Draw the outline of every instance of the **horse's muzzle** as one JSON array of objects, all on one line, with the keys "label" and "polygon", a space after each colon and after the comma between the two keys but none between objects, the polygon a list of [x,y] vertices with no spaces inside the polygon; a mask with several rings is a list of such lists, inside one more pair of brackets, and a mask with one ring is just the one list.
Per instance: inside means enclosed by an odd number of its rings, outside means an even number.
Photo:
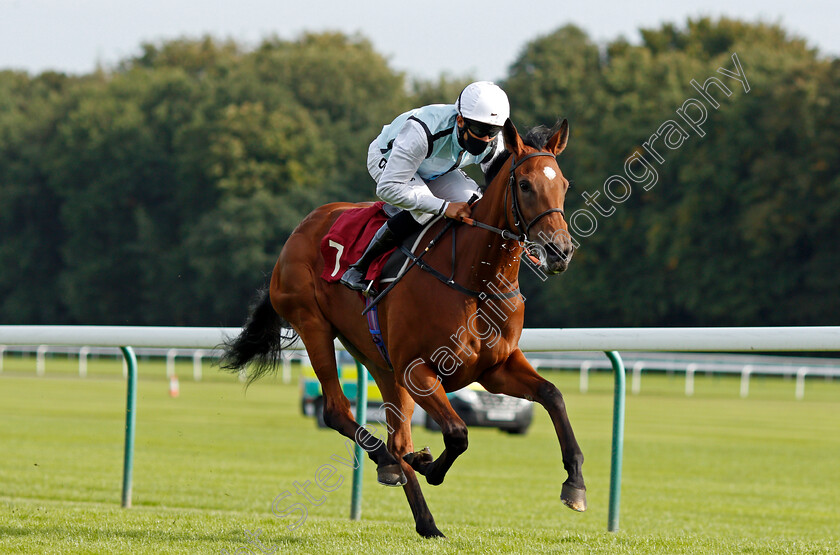
[{"label": "horse's muzzle", "polygon": [[554,242],[544,245],[545,259],[543,265],[543,271],[549,274],[558,274],[564,272],[568,267],[574,253],[574,247],[569,240],[561,243]]}]

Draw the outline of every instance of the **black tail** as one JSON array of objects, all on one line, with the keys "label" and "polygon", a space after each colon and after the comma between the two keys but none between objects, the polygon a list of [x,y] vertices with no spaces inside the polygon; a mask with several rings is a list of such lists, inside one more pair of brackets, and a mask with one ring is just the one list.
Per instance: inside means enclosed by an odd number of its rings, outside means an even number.
[{"label": "black tail", "polygon": [[226,341],[222,346],[224,351],[219,365],[222,369],[239,374],[250,362],[247,384],[249,385],[267,373],[275,372],[280,359],[282,350],[289,347],[296,339],[297,335],[283,318],[277,314],[271,304],[268,289],[260,291],[257,301],[252,307],[249,318],[242,331],[236,338]]}]

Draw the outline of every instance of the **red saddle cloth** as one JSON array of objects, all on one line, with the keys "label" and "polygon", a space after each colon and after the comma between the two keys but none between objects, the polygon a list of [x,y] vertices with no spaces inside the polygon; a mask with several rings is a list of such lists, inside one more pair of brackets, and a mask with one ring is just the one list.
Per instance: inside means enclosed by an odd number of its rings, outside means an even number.
[{"label": "red saddle cloth", "polygon": [[[384,202],[378,202],[369,207],[347,210],[339,217],[322,240],[320,248],[325,264],[321,277],[328,282],[338,282],[349,266],[359,259],[377,231],[389,219],[382,209]],[[395,249],[391,249],[374,260],[370,265],[365,279],[374,280],[374,286],[378,286],[378,279],[386,262]]]}]

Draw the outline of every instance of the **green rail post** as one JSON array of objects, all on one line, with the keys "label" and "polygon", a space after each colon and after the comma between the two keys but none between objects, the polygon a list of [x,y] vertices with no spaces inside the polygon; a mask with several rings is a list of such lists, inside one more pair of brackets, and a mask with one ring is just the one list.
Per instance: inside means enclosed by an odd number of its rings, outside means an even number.
[{"label": "green rail post", "polygon": [[125,436],[122,499],[122,508],[131,508],[132,478],[136,416],[136,402],[137,362],[135,354],[131,347],[121,347],[128,368],[127,385],[126,420]]},{"label": "green rail post", "polygon": [[[351,520],[360,520],[361,516],[362,486],[364,457],[366,453],[358,443],[355,446],[355,456],[357,465],[354,470],[351,497],[351,507],[350,516]],[[356,422],[363,428],[366,424],[367,392],[367,369],[360,363],[356,360],[357,376]]]},{"label": "green rail post", "polygon": [[606,355],[611,361],[615,377],[613,413],[613,428],[611,458],[610,498],[609,502],[608,531],[613,532],[618,531],[623,449],[626,378],[624,364],[618,352],[614,351],[606,351]]}]

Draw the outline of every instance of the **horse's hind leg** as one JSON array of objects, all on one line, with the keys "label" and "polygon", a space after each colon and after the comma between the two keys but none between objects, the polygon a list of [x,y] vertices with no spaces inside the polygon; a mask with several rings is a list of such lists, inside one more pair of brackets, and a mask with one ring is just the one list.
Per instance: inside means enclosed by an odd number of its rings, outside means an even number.
[{"label": "horse's hind leg", "polygon": [[313,367],[322,387],[324,398],[324,420],[327,425],[357,443],[367,451],[368,455],[377,465],[377,475],[379,483],[390,486],[398,486],[405,483],[406,478],[401,469],[399,462],[388,450],[385,443],[371,434],[354,420],[350,407],[350,402],[344,394],[338,377],[332,333],[322,331],[330,328],[325,321],[323,325],[305,326],[297,331],[305,346]]},{"label": "horse's hind leg", "polygon": [[547,410],[553,423],[561,448],[563,464],[569,476],[563,484],[561,495],[562,502],[575,511],[586,511],[585,487],[582,472],[583,454],[576,440],[569,421],[562,395],[554,385],[540,376],[527,360],[521,351],[516,349],[506,361],[491,371],[485,373],[479,381],[489,392],[501,393],[538,402]]}]

